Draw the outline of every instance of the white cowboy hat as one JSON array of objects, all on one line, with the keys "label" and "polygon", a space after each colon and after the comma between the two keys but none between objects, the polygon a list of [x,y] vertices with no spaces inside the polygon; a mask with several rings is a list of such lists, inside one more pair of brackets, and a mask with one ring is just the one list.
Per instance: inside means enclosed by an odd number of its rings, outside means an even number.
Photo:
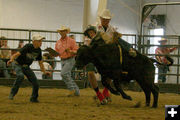
[{"label": "white cowboy hat", "polygon": [[112,15],[108,9],[104,9],[106,10],[103,10],[101,14],[99,16],[102,18],[107,19],[111,19],[113,15],[113,13]]},{"label": "white cowboy hat", "polygon": [[61,26],[60,29],[57,30],[57,32],[58,32],[62,31],[67,30],[68,34],[70,32],[70,28],[69,28],[65,26]]},{"label": "white cowboy hat", "polygon": [[42,36],[37,34],[38,35],[33,35],[32,40],[33,41],[37,40],[37,41],[45,39],[46,38]]},{"label": "white cowboy hat", "polygon": [[167,42],[167,39],[166,38],[162,38],[157,42]]}]

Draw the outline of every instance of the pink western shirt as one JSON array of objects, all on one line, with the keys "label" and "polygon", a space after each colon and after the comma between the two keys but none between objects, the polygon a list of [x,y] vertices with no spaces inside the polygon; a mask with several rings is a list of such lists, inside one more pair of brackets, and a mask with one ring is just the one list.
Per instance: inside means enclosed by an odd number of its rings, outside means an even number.
[{"label": "pink western shirt", "polygon": [[96,29],[97,27],[97,31],[104,32],[112,38],[113,34],[113,32],[116,32],[116,29],[110,25],[108,25],[108,27],[106,31],[105,30],[101,24],[97,24]]},{"label": "pink western shirt", "polygon": [[[160,48],[156,48],[155,53],[156,54],[167,55],[171,52],[172,52],[178,48],[170,48],[162,47]],[[166,56],[156,56],[156,57],[159,62],[167,64],[168,62],[166,58],[164,57]]]},{"label": "pink western shirt", "polygon": [[67,52],[64,50],[68,49],[72,52],[76,52],[78,48],[78,47],[75,40],[69,37],[67,37],[63,39],[62,38],[56,42],[55,49],[59,54],[59,56],[61,59],[65,59],[75,56],[74,54]]}]

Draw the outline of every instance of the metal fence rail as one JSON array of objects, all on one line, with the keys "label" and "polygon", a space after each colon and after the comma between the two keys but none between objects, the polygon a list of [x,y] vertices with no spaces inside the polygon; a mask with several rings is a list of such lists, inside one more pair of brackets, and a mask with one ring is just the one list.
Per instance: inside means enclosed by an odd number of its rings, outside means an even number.
[{"label": "metal fence rail", "polygon": [[[140,42],[141,44],[137,47],[141,48],[140,51],[143,54],[148,55],[146,56],[155,58],[155,49],[161,45],[157,44],[154,44],[155,41],[154,40],[158,38],[161,39],[159,38],[163,37],[168,39],[168,44],[166,45],[163,46],[165,47],[178,47],[178,49],[170,54],[168,55],[174,59],[174,64],[170,67],[171,69],[171,71],[166,74],[169,80],[172,80],[168,82],[171,83],[179,84],[179,78],[180,72],[179,74],[180,61],[179,56],[180,58],[180,37],[176,35],[162,35],[164,36],[160,35],[142,35],[144,36],[139,36],[137,37],[141,37],[141,42]],[[156,69],[156,78],[158,74],[159,75],[157,71],[157,66]],[[163,55],[158,55],[161,56]]]},{"label": "metal fence rail", "polygon": [[[60,36],[59,35],[56,31],[42,30],[23,29],[22,29],[6,28],[0,28],[0,36],[5,36],[8,41],[8,46],[11,48],[0,48],[0,50],[17,50],[19,40],[24,42],[24,44],[31,43],[32,41],[32,39],[31,39],[34,34],[39,34],[47,38],[45,39],[47,40],[43,40],[42,46],[41,48],[43,53],[45,53],[44,49],[48,47],[50,47],[54,48],[55,46],[56,41],[59,40]],[[60,74],[61,70],[60,60],[61,61],[58,57],[51,61],[56,62],[56,66],[53,73],[54,73],[53,75],[54,79],[58,80],[62,79],[61,78]],[[32,63],[31,67],[35,72],[39,80],[40,78],[41,80],[41,75],[42,77],[39,67],[37,66],[37,62],[33,62],[33,65]],[[83,37],[82,33],[78,32],[72,32],[69,34],[71,34],[75,35],[76,41],[79,44],[83,43]],[[8,68],[9,70],[13,68]],[[45,60],[46,62],[48,61],[46,60]],[[52,60],[47,60],[50,61]],[[7,61],[6,59],[5,61]]]},{"label": "metal fence rail", "polygon": [[[29,43],[31,43],[32,40],[31,39],[34,33],[35,34],[39,34],[46,37],[46,40],[43,40],[42,49],[43,53],[46,51],[43,51],[45,48],[50,47],[54,48],[55,46],[56,41],[59,40],[60,36],[59,35],[56,31],[42,30],[23,29],[5,28],[0,28],[0,36],[5,36],[8,41],[9,49],[5,48],[0,48],[0,50],[17,50],[17,46],[19,41],[24,41],[24,44]],[[56,67],[54,70],[54,79],[58,80],[61,79],[60,73],[61,71],[61,63],[60,65],[61,60],[58,58],[57,58],[53,61],[57,63]],[[128,42],[132,43],[135,49],[137,47],[136,44],[137,43],[136,39],[136,35],[134,34],[123,34],[123,39],[124,39]],[[84,39],[83,34],[82,32],[71,32],[69,33],[75,35],[76,42],[79,44],[83,44]],[[31,67],[36,74],[39,79],[41,79],[41,75],[39,67],[37,66],[37,62],[34,62],[31,66]],[[77,73],[77,71],[78,70],[74,69],[73,72]],[[86,77],[85,73],[82,71],[78,71],[78,72],[82,72],[84,75]],[[7,69],[11,69],[13,68],[9,68]],[[84,79],[86,79],[85,77]]]},{"label": "metal fence rail", "polygon": [[[39,34],[46,37],[46,40],[44,40],[41,48],[43,50],[48,47],[50,47],[54,48],[56,41],[59,40],[60,36],[59,35],[56,31],[42,30],[37,30],[21,29],[1,28],[0,29],[0,36],[5,36],[8,41],[9,49],[5,48],[0,48],[0,50],[17,50],[17,46],[19,41],[24,41],[24,44],[29,43],[31,43],[33,34]],[[178,47],[180,46],[179,41],[179,36],[173,35],[164,36],[144,35],[140,37],[142,37],[141,41],[141,45],[137,45],[138,41],[137,41],[140,36],[133,34],[123,34],[123,39],[132,44],[135,49],[137,49],[137,47],[140,47],[141,49],[141,53],[146,55],[149,57],[155,57],[155,53],[152,49],[159,46],[158,44],[154,44],[149,41],[151,38],[158,37],[165,37],[169,39],[169,41],[176,41],[165,46],[170,47],[174,46]],[[172,68],[172,72],[168,73],[167,76],[171,76],[176,77],[173,83],[175,83],[179,84],[179,78],[180,72],[179,74],[179,69],[180,63],[179,65],[180,60],[179,59],[180,55],[179,52],[179,48],[177,51],[172,54],[170,54],[175,60],[175,62],[173,66],[170,68]],[[53,61],[57,63],[57,64],[54,70],[53,79],[56,80],[60,80],[61,78],[60,74],[61,70],[61,63],[60,65],[61,60],[58,58],[54,59],[56,60],[51,60]],[[84,39],[83,34],[84,33],[78,32],[71,32],[70,34],[76,35],[75,36],[76,42],[79,44],[83,44]],[[38,78],[38,79],[42,79],[41,77],[41,73],[39,67],[37,67],[37,62],[34,62],[31,67],[36,74]],[[85,77],[84,76],[84,80],[87,80],[87,76],[86,76],[84,71],[78,71],[75,69],[72,71],[75,73],[82,72]],[[156,72],[156,75],[158,75],[158,72]],[[7,69],[11,69],[13,68],[9,68]],[[44,50],[43,53],[45,52]]]}]

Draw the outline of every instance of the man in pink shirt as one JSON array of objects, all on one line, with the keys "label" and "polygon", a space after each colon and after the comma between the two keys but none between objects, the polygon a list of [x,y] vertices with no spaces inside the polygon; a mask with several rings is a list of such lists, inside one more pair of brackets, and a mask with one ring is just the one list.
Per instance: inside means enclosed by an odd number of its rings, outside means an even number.
[{"label": "man in pink shirt", "polygon": [[75,63],[75,59],[74,58],[77,51],[78,47],[75,40],[67,36],[67,35],[70,31],[70,29],[65,26],[61,26],[61,28],[56,31],[61,35],[61,36],[60,40],[57,41],[55,46],[55,50],[59,53],[59,57],[61,58],[61,67],[62,65],[61,75],[63,80],[67,86],[67,87],[70,91],[70,96],[75,95],[75,96],[79,96],[80,95],[79,88],[72,78],[71,76],[71,72],[73,67]]},{"label": "man in pink shirt", "polygon": [[[169,68],[169,65],[172,64],[171,61],[168,60],[166,56],[172,52],[177,49],[176,47],[170,48],[165,47],[164,45],[166,45],[167,41],[168,40],[164,38],[160,38],[162,39],[157,42],[159,42],[161,46],[157,48],[156,48],[155,52],[156,56],[156,58],[159,62],[163,64],[163,65],[158,66],[159,72],[158,80],[161,82],[165,83],[166,81],[166,75],[165,75],[167,72]],[[163,55],[165,56],[162,56]]]}]

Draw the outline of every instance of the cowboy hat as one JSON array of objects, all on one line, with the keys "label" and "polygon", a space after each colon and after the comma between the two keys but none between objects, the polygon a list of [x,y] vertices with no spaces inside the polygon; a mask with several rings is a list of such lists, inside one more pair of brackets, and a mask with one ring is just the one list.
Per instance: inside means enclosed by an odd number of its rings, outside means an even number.
[{"label": "cowboy hat", "polygon": [[70,32],[70,28],[69,28],[65,26],[61,26],[60,29],[57,30],[57,32],[58,32],[62,31],[67,30],[68,34]]},{"label": "cowboy hat", "polygon": [[166,38],[162,38],[157,42],[167,42],[167,39]]},{"label": "cowboy hat", "polygon": [[103,10],[101,14],[99,16],[102,18],[107,19],[111,19],[113,15],[113,13],[112,15],[108,9],[104,9],[106,10]]}]

